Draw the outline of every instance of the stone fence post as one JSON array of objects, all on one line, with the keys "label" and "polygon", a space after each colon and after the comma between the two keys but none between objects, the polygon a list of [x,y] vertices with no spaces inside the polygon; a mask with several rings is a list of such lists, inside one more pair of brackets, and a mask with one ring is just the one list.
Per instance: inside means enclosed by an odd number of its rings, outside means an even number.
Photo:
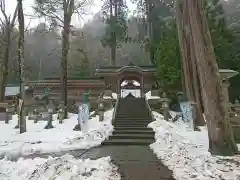
[{"label": "stone fence post", "polygon": [[[104,96],[110,97],[112,99],[107,99],[108,101],[108,105],[110,109],[113,108],[113,101],[114,99],[112,94],[112,90],[105,90],[104,92]],[[102,98],[103,98],[103,97],[102,96]]]},{"label": "stone fence post", "polygon": [[235,112],[237,116],[240,116],[240,104],[239,100],[235,100],[234,107]]}]

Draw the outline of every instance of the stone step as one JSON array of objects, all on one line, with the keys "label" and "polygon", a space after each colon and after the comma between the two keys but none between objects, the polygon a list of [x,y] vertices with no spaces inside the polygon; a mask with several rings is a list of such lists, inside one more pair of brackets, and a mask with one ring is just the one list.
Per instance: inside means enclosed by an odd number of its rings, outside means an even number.
[{"label": "stone step", "polygon": [[129,103],[136,104],[145,104],[145,101],[135,101],[137,100],[134,101],[130,100],[132,101],[127,100],[129,101],[120,101],[121,106],[122,104],[126,104],[129,105]]},{"label": "stone step", "polygon": [[143,127],[148,125],[150,122],[136,123],[129,123],[121,122],[117,122],[113,124],[115,127],[118,126],[143,126]]},{"label": "stone step", "polygon": [[117,125],[114,126],[115,128],[116,129],[120,127],[121,128],[125,128],[134,129],[147,128],[147,125],[126,125],[120,124],[122,125],[119,125],[115,126]]},{"label": "stone step", "polygon": [[116,121],[118,119],[120,121],[133,121],[131,122],[140,121],[149,121],[153,118],[149,117],[137,117],[139,118],[135,117],[123,117],[115,116]]},{"label": "stone step", "polygon": [[118,145],[120,146],[125,145],[129,146],[130,145],[149,145],[155,142],[153,141],[155,140],[149,139],[113,139],[105,141],[101,144],[104,145],[111,145],[118,146]]},{"label": "stone step", "polygon": [[137,128],[147,128],[148,124],[144,124],[146,125],[142,124],[138,125],[124,124],[118,124],[113,126],[117,128],[118,127],[132,128],[136,127]]},{"label": "stone step", "polygon": [[117,115],[116,113],[116,117],[130,118],[136,118],[134,119],[139,118],[151,117],[150,114],[143,114],[145,115],[137,114],[132,114],[126,115],[128,114],[122,114],[118,113]]},{"label": "stone step", "polygon": [[143,98],[136,98],[130,99],[126,98],[122,98],[121,100],[120,98],[120,102],[130,102],[128,101],[133,102],[145,102],[145,99]]},{"label": "stone step", "polygon": [[154,139],[154,135],[152,134],[114,134],[109,138],[110,140],[115,139]]},{"label": "stone step", "polygon": [[124,115],[118,115],[118,113],[115,117],[115,118],[124,119],[131,119],[129,118],[133,119],[137,119],[135,120],[142,119],[150,119],[148,118],[152,119],[152,117],[148,115],[149,116],[144,116],[134,115],[136,116],[131,115],[127,116],[127,115],[122,116]]},{"label": "stone step", "polygon": [[145,110],[147,109],[143,106],[145,105],[134,104],[130,104],[132,105],[124,105],[120,106],[122,105],[118,106],[119,111],[120,110],[125,110],[123,109],[127,110],[129,110],[125,108],[133,109],[138,110],[136,109],[141,109]]},{"label": "stone step", "polygon": [[113,134],[153,134],[154,136],[155,132],[148,128],[149,129],[141,130],[131,130],[133,129],[127,130],[126,129],[120,130],[115,130],[114,129]]},{"label": "stone step", "polygon": [[136,114],[132,113],[128,114],[118,113],[117,111],[116,116],[123,117],[131,117],[135,118],[144,117],[149,117],[152,115],[148,113],[144,114],[134,113]]},{"label": "stone step", "polygon": [[135,125],[140,124],[148,124],[152,122],[151,120],[143,120],[139,121],[127,120],[123,120],[115,119],[117,120],[113,123],[116,125],[117,124],[137,124]]},{"label": "stone step", "polygon": [[[125,103],[120,103],[118,107],[121,108],[129,107],[129,108],[133,109],[137,109],[141,108],[142,109],[146,107],[146,104],[144,103],[136,103],[129,102]],[[133,106],[133,105],[137,105],[138,106]]]},{"label": "stone step", "polygon": [[152,122],[152,120],[150,119],[121,119],[115,118],[115,121],[116,123],[119,122],[134,123],[139,123],[148,122]]},{"label": "stone step", "polygon": [[120,123],[122,124],[114,124],[114,127],[147,127],[149,123],[143,124],[126,124]]},{"label": "stone step", "polygon": [[[137,104],[138,105],[143,105],[143,107],[146,106],[145,102],[140,102],[142,101],[136,102],[127,101],[123,102],[120,102],[119,106],[122,106],[127,105],[125,106],[134,107],[130,105],[136,105]],[[139,107],[141,106],[137,106]]]},{"label": "stone step", "polygon": [[118,107],[119,109],[123,109],[127,107],[127,108],[136,109],[145,109],[146,107],[145,103],[127,103],[125,104],[121,103],[123,104],[120,103]]},{"label": "stone step", "polygon": [[125,121],[132,122],[141,121],[139,122],[144,121],[152,121],[152,118],[150,117],[137,118],[127,117],[122,118],[124,117],[120,117],[116,116],[115,119],[117,121]]},{"label": "stone step", "polygon": [[[119,106],[120,108],[125,107],[137,108],[141,108],[146,107],[146,104],[141,102],[124,102],[126,103],[120,102]],[[133,105],[137,105],[138,106],[133,106]]]},{"label": "stone step", "polygon": [[151,128],[145,127],[132,127],[120,126],[116,126],[115,125],[114,130],[138,130],[142,131],[149,130],[153,130]]},{"label": "stone step", "polygon": [[117,113],[116,116],[121,117],[129,117],[136,118],[147,117],[151,117],[151,114],[137,114],[139,113],[133,114],[125,114]]},{"label": "stone step", "polygon": [[133,110],[130,108],[128,109],[124,109],[126,110],[122,109],[123,110],[120,109],[117,110],[117,113],[125,115],[123,114],[127,115],[136,114],[142,115],[146,115],[149,114],[149,111],[144,110],[140,109]]},{"label": "stone step", "polygon": [[130,105],[130,102],[132,104],[136,104],[145,105],[145,102],[143,101],[134,101],[136,102],[132,101],[120,101],[120,105]]},{"label": "stone step", "polygon": [[140,103],[135,104],[131,103],[132,104],[127,104],[125,105],[121,104],[118,106],[119,110],[120,110],[124,109],[129,110],[125,108],[133,109],[138,110],[136,109],[141,109],[145,110],[148,108],[144,106],[146,105],[144,104],[138,104]]},{"label": "stone step", "polygon": [[121,106],[125,105],[131,107],[135,107],[130,105],[139,105],[139,106],[138,106],[136,107],[140,107],[140,106],[141,105],[144,105],[142,106],[141,107],[145,107],[146,106],[145,102],[140,102],[142,101],[136,102],[127,101],[123,102],[120,102],[119,106]]},{"label": "stone step", "polygon": [[140,109],[134,109],[125,107],[127,108],[125,109],[126,108],[120,109],[119,108],[117,112],[121,114],[121,113],[124,114],[124,113],[127,114],[145,114],[149,113],[144,110]]}]

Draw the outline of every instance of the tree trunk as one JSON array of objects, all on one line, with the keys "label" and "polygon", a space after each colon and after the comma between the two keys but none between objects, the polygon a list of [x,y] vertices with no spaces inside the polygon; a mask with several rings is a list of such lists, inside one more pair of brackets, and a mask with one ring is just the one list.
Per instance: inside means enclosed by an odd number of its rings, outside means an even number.
[{"label": "tree trunk", "polygon": [[4,101],[5,99],[5,88],[7,81],[9,67],[8,69],[8,63],[10,58],[11,42],[11,34],[13,30],[14,27],[18,9],[16,5],[12,20],[8,17],[5,11],[5,2],[4,0],[2,5],[4,6],[2,10],[1,10],[3,15],[5,19],[5,24],[3,24],[4,32],[3,31],[4,36],[3,41],[3,50],[4,48],[3,58],[4,59],[0,60],[0,78],[1,76],[0,83],[0,101]]},{"label": "tree trunk", "polygon": [[146,8],[147,18],[148,22],[147,35],[149,38],[149,62],[147,63],[152,64],[154,61],[155,53],[153,41],[153,14],[152,15],[153,8],[152,6],[153,4],[151,0],[147,0],[146,3]]},{"label": "tree trunk", "polygon": [[5,100],[5,93],[6,79],[5,75],[6,73],[4,65],[4,56],[2,61],[1,59],[0,62],[0,102]]},{"label": "tree trunk", "polygon": [[[195,49],[191,46],[190,45],[191,54],[191,58],[192,72],[192,76],[193,100],[196,104],[195,109],[196,107],[195,116],[194,129],[197,130],[198,130],[198,126],[202,126],[206,124],[205,123],[203,115],[204,110],[203,108],[203,104],[201,92],[201,88],[199,78],[199,73],[197,67],[195,52]],[[190,44],[193,44],[193,40],[191,36],[190,37]]]},{"label": "tree trunk", "polygon": [[1,90],[0,97],[0,101],[4,101],[5,99],[5,88],[7,83],[8,71],[8,65],[10,53],[11,43],[11,31],[12,31],[9,26],[9,25],[8,23],[8,28],[6,34],[5,41],[6,39],[6,44],[4,48],[3,64],[2,69],[2,78],[0,83],[2,84],[0,84]]},{"label": "tree trunk", "polygon": [[194,49],[191,45],[192,40],[191,36],[191,32],[189,30],[190,25],[189,22],[189,15],[187,6],[186,2],[181,2],[177,1],[175,5],[176,14],[178,31],[179,39],[179,43],[182,62],[183,77],[184,87],[183,89],[186,96],[188,100],[195,102],[196,104],[195,109],[196,107],[195,116],[193,120],[194,122],[194,129],[197,130],[197,127],[205,124],[204,121],[202,113],[202,104],[200,92],[200,88],[198,80],[198,73],[196,69],[197,69],[195,53]]},{"label": "tree trunk", "polygon": [[203,0],[185,0],[188,6],[190,23],[190,30],[192,34],[193,42],[192,47],[194,47],[196,56],[196,61],[198,66],[199,78],[203,97],[203,101],[206,119],[208,128],[209,142],[209,151],[214,154],[232,155],[238,151],[233,135],[231,125],[228,117],[228,113],[225,108],[224,100],[224,96],[219,71],[216,60],[209,30],[204,12]]},{"label": "tree trunk", "polygon": [[18,54],[19,62],[20,86],[20,104],[21,102],[19,115],[20,121],[20,133],[22,133],[26,132],[26,121],[24,108],[25,92],[24,72],[24,17],[22,4],[22,0],[18,0],[18,15],[19,31]]},{"label": "tree trunk", "polygon": [[62,49],[61,66],[61,99],[64,105],[64,119],[68,118],[67,117],[67,58],[69,43],[69,26],[67,21],[65,24],[64,22],[64,27],[62,35]]},{"label": "tree trunk", "polygon": [[[110,51],[111,55],[111,65],[116,65],[116,48],[117,44],[116,39],[116,31],[117,15],[118,15],[117,12],[118,8],[116,0],[110,0],[110,15],[111,31],[111,47]],[[114,7],[114,16],[113,13],[113,5]]]},{"label": "tree trunk", "polygon": [[5,90],[4,77],[4,70],[3,59],[0,59],[0,102],[3,101],[4,101]]},{"label": "tree trunk", "polygon": [[63,6],[64,12],[64,25],[62,35],[62,47],[61,66],[61,98],[64,104],[64,119],[67,119],[68,117],[68,112],[67,105],[68,107],[67,98],[67,61],[69,49],[69,42],[70,26],[72,14],[73,12],[74,0],[70,0],[69,4],[67,4],[66,0],[64,0]]},{"label": "tree trunk", "polygon": [[3,58],[1,64],[1,72],[0,89],[0,101],[4,101],[5,99],[5,89],[7,81],[8,73],[8,64],[10,55],[11,41],[11,36],[12,28],[10,26],[10,22],[6,22],[5,32],[4,39],[4,43],[3,50],[4,48]]}]

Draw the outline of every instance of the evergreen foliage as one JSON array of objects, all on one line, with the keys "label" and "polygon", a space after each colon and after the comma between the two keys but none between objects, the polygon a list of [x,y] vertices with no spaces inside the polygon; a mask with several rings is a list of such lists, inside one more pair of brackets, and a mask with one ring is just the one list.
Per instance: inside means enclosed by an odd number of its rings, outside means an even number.
[{"label": "evergreen foliage", "polygon": [[[114,14],[111,16],[108,11],[109,9],[105,11],[103,11],[103,15],[106,26],[105,33],[102,38],[101,41],[103,47],[112,47],[115,43],[116,40],[117,46],[121,45],[119,43],[119,42],[123,42],[127,33],[127,16],[128,10],[126,5],[120,0],[113,0],[113,2],[112,6],[115,6],[116,3],[117,11],[117,15]],[[107,3],[107,7],[110,8],[114,8],[109,6],[111,6],[110,1],[109,0]],[[114,38],[113,33],[115,33],[115,37]]]}]

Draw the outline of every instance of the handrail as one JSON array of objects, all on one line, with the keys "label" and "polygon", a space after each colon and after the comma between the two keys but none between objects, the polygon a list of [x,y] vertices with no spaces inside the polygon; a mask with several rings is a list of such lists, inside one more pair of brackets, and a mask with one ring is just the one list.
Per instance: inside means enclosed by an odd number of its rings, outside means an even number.
[{"label": "handrail", "polygon": [[114,122],[115,121],[116,113],[118,106],[120,98],[120,96],[118,93],[116,103],[114,109],[113,115],[112,118],[112,122]]},{"label": "handrail", "polygon": [[144,98],[147,108],[151,114],[152,120],[155,120],[154,116],[153,116],[151,108],[146,97],[146,95],[144,95]]}]

